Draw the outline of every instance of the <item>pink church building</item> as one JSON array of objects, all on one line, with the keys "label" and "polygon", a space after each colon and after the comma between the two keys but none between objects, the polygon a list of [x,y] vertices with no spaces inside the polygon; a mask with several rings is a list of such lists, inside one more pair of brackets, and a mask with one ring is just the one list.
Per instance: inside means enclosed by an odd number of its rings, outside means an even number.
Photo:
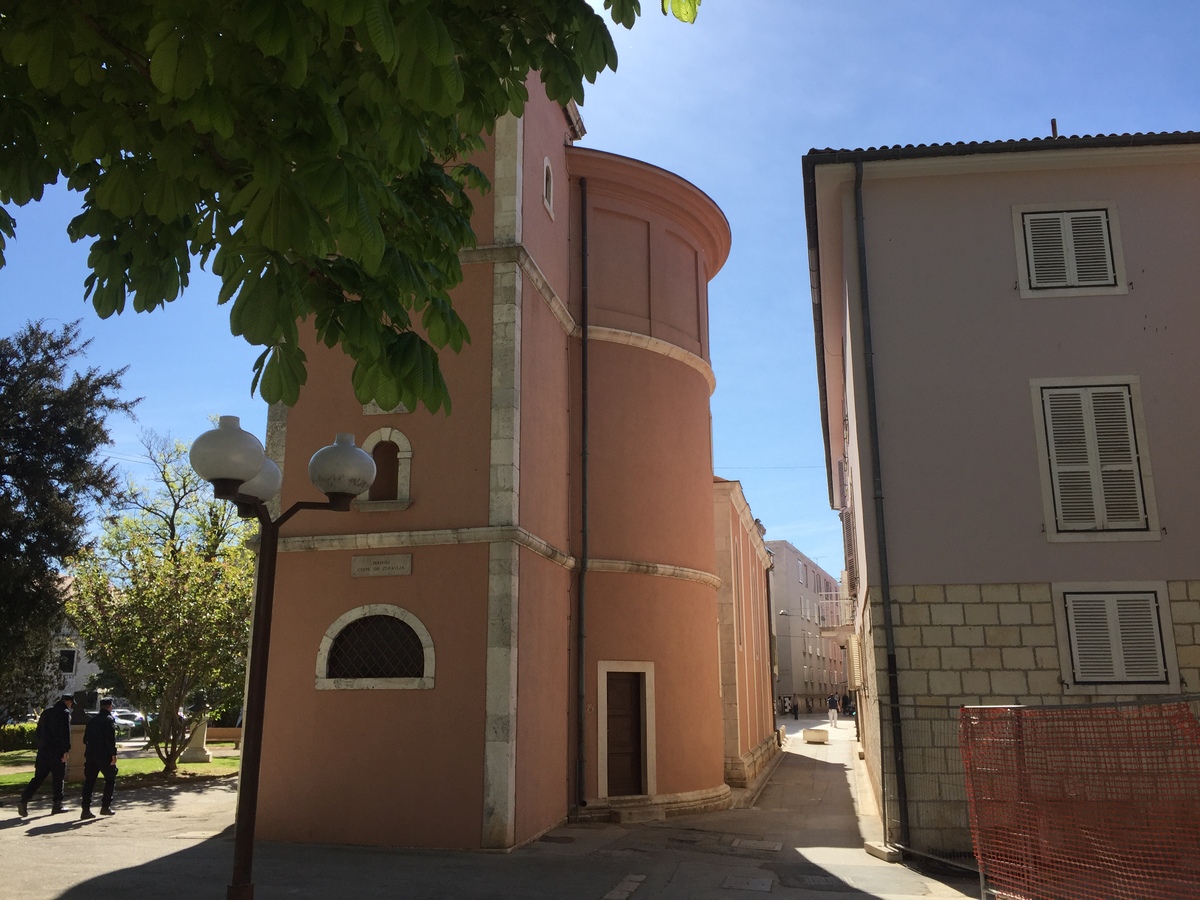
[{"label": "pink church building", "polygon": [[463,353],[440,358],[455,405],[451,415],[363,406],[352,395],[348,357],[309,343],[310,379],[297,405],[270,411],[266,451],[284,469],[283,503],[319,498],[305,476],[306,460],[336,432],[349,432],[378,462],[376,483],[346,514],[297,516],[281,532],[257,832],[265,840],[451,848],[511,848],[570,818],[647,819],[729,806],[732,786],[753,782],[776,751],[771,695],[765,549],[737,485],[713,487],[709,402],[716,381],[709,360],[707,287],[730,253],[729,224],[711,199],[683,179],[643,162],[572,146],[585,132],[576,110],[550,103],[535,89],[524,117],[500,120],[479,162],[494,186],[475,206],[476,247],[463,253],[464,280],[453,296],[472,337]]}]

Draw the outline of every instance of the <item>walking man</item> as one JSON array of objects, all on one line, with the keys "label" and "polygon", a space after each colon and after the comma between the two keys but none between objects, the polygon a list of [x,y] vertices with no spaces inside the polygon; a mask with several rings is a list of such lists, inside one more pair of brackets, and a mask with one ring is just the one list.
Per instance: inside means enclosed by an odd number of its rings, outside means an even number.
[{"label": "walking man", "polygon": [[18,813],[22,818],[28,815],[27,804],[49,774],[53,779],[53,805],[52,814],[66,812],[63,802],[65,771],[71,745],[70,717],[75,702],[72,695],[64,694],[59,701],[41,712],[37,726],[37,748],[34,775],[18,799]]},{"label": "walking man", "polygon": [[830,727],[837,728],[838,714],[838,706],[839,702],[836,693],[831,693],[827,698],[827,704]]},{"label": "walking man", "polygon": [[97,818],[91,811],[91,800],[98,776],[103,773],[104,781],[101,808],[101,815],[115,815],[111,807],[117,773],[116,762],[117,753],[114,721],[111,713],[113,702],[111,698],[103,698],[100,703],[100,711],[87,724],[84,735],[85,753],[84,779],[82,793],[82,807],[80,819],[85,820]]}]

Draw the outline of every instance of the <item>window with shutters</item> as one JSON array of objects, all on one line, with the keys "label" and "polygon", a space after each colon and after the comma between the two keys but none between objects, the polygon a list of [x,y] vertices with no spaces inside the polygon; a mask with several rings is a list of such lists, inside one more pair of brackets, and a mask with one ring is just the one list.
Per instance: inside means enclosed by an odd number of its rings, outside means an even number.
[{"label": "window with shutters", "polygon": [[1170,601],[1165,582],[1147,583],[1111,583],[1055,584],[1053,590],[1063,685],[1068,693],[1104,694],[1174,692],[1179,688]]},{"label": "window with shutters", "polygon": [[1045,532],[1050,541],[1123,540],[1158,540],[1159,528],[1141,410],[1139,383],[1135,377],[1033,380],[1032,387],[1043,493]]},{"label": "window with shutters", "polygon": [[371,604],[354,609],[339,617],[326,632],[318,650],[315,687],[323,689],[432,689],[434,682],[434,651],[432,639],[420,620],[402,608],[384,604]]},{"label": "window with shutters", "polygon": [[1064,208],[1060,203],[1015,207],[1013,213],[1019,272],[1018,286],[1022,297],[1081,296],[1128,293],[1117,227],[1117,212],[1111,204],[1092,203]]}]

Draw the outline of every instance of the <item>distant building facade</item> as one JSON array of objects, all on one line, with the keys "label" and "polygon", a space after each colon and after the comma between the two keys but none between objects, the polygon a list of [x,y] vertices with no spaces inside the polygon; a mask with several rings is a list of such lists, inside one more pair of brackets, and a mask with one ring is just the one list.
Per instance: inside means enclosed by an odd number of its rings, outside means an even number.
[{"label": "distant building facade", "polygon": [[52,652],[63,680],[62,687],[47,698],[47,705],[51,704],[63,693],[75,693],[88,690],[89,680],[100,674],[100,668],[87,656],[85,643],[74,625],[69,621],[65,621],[54,641]]},{"label": "distant building facade", "polygon": [[1200,415],[1193,400],[1200,373],[1197,353],[1200,220],[1194,213],[1200,186],[1200,133],[1178,133],[809,152],[803,165],[818,372],[831,504],[842,513],[861,661],[860,725],[871,781],[883,799],[889,839],[938,855],[971,852],[953,724],[959,706],[979,704],[1065,704],[1154,698],[1200,687],[1200,491],[1195,473]]},{"label": "distant building facade", "polygon": [[787,541],[766,541],[774,563],[770,573],[773,620],[776,633],[777,667],[775,690],[777,709],[782,710],[784,698],[798,701],[802,710],[821,712],[828,694],[837,693],[839,697],[847,691],[845,639],[831,636],[830,631],[842,621],[843,603],[839,581]]}]

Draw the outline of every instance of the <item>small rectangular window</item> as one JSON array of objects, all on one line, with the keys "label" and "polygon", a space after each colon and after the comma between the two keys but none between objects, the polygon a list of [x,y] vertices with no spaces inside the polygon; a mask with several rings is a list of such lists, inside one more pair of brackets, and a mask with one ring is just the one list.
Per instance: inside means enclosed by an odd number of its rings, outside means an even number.
[{"label": "small rectangular window", "polygon": [[1014,229],[1018,250],[1019,275],[1018,286],[1023,297],[1076,296],[1127,293],[1115,212],[1113,205],[1097,203],[1070,208],[1048,204],[1013,208]]},{"label": "small rectangular window", "polygon": [[1033,380],[1038,444],[1043,454],[1042,471],[1047,536],[1050,540],[1119,539],[1123,535],[1139,539],[1156,539],[1158,529],[1142,421],[1137,379],[1082,379],[1071,385],[1067,379]]},{"label": "small rectangular window", "polygon": [[1090,286],[1115,286],[1115,276],[1107,210],[1100,209],[1065,212],[1025,213],[1024,220],[1031,289]]},{"label": "small rectangular window", "polygon": [[1171,603],[1166,583],[1161,582],[1093,582],[1052,585],[1056,629],[1058,633],[1062,683],[1068,694],[1093,695],[1132,693],[1178,693],[1180,685]]},{"label": "small rectangular window", "polygon": [[74,673],[76,665],[76,650],[72,649],[63,649],[59,651],[59,670],[64,673]]}]

